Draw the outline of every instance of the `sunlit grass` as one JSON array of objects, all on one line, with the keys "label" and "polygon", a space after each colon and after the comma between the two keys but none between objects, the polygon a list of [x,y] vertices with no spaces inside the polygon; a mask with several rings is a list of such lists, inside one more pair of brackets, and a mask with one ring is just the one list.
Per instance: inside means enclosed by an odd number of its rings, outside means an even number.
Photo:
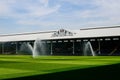
[{"label": "sunlit grass", "polygon": [[58,72],[70,70],[76,69],[80,69],[92,67],[107,65],[113,64],[120,63],[120,57],[118,56],[40,56],[36,58],[32,58],[32,56],[22,55],[0,55],[0,79],[5,79],[10,78],[21,77],[35,75],[40,74],[44,74]]}]

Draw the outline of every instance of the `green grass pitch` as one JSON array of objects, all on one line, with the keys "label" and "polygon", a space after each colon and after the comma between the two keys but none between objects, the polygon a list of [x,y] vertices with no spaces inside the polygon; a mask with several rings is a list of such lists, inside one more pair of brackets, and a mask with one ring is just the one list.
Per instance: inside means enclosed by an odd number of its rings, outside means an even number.
[{"label": "green grass pitch", "polygon": [[85,69],[95,67],[109,65],[116,64],[120,63],[120,57],[118,56],[40,56],[36,58],[33,59],[31,56],[23,55],[0,55],[0,79],[8,79],[22,77],[38,75],[50,74],[52,73],[68,71],[73,70],[81,69]]}]

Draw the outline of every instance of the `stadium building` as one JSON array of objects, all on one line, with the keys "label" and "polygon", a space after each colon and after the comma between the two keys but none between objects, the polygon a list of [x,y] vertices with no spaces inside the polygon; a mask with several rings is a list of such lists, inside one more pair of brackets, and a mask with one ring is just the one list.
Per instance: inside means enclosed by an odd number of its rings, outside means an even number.
[{"label": "stadium building", "polygon": [[[92,28],[88,28],[77,30],[69,30],[61,29],[57,31],[48,31],[42,32],[28,33],[14,34],[4,35],[0,35],[0,54],[32,54],[32,51],[35,46],[35,45],[43,43],[42,44],[45,46],[44,49],[39,49],[42,50],[43,50],[46,55],[85,55],[84,52],[85,44],[89,42],[95,54],[99,56],[103,56],[103,55],[107,56],[111,56],[120,55],[120,26],[114,26],[112,27],[104,27]],[[92,55],[90,54],[85,54],[88,55]]]}]

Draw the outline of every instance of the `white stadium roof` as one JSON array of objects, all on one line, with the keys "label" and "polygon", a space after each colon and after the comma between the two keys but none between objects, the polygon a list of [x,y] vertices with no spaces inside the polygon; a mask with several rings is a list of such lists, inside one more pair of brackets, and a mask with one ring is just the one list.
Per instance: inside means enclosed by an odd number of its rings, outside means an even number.
[{"label": "white stadium roof", "polygon": [[42,40],[57,39],[63,39],[78,38],[88,38],[93,37],[91,38],[96,37],[105,37],[116,36],[120,36],[120,26],[116,26],[112,27],[103,27],[93,28],[89,28],[77,30],[72,30],[66,31],[68,30],[61,29],[57,31],[50,31],[42,32],[28,33],[14,34],[4,35],[0,35],[0,42],[16,41],[23,41],[34,40],[38,39],[38,38]]}]

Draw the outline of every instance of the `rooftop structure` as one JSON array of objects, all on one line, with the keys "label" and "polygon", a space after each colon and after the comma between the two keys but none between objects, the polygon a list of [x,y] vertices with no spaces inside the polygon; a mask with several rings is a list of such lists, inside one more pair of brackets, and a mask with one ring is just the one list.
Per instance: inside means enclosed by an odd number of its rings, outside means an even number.
[{"label": "rooftop structure", "polygon": [[46,40],[57,39],[63,39],[78,38],[88,38],[92,37],[90,38],[101,37],[105,37],[116,36],[120,36],[120,26],[115,26],[111,27],[106,27],[90,28],[86,28],[78,30],[67,30],[61,29],[57,31],[48,31],[40,32],[28,33],[12,34],[4,35],[0,35],[0,42],[4,42],[15,41],[23,41],[32,40],[36,40],[38,38],[42,40]]}]

